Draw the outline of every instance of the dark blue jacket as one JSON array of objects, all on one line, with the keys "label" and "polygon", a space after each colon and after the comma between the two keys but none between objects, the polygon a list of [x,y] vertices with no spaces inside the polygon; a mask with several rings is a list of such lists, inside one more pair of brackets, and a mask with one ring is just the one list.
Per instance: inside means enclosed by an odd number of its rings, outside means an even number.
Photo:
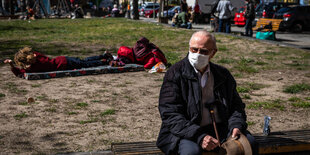
[{"label": "dark blue jacket", "polygon": [[[170,68],[165,75],[163,83],[161,88],[159,100],[159,109],[162,120],[162,123],[159,135],[157,141],[157,146],[166,154],[170,154],[176,151],[180,139],[188,139],[198,143],[199,144],[204,136],[208,134],[214,136],[214,131],[212,126],[200,127],[201,115],[201,109],[200,105],[201,99],[201,89],[197,74],[189,62],[187,57],[170,67]],[[241,131],[245,131],[247,127],[246,120],[246,115],[244,110],[245,106],[236,90],[236,83],[233,77],[227,69],[221,66],[211,63],[210,64],[210,69],[214,77],[214,97],[222,102],[218,106],[221,119],[224,120],[223,123],[217,125],[218,127],[220,139],[222,140],[226,138],[233,128],[239,128]]]}]

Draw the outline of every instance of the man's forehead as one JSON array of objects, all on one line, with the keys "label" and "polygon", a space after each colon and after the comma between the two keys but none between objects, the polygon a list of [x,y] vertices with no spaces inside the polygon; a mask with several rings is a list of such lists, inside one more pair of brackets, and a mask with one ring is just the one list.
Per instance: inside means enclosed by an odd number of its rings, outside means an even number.
[{"label": "man's forehead", "polygon": [[210,36],[202,35],[195,35],[191,40],[190,44],[195,44],[206,45],[206,46],[214,43],[213,42],[213,41],[211,37]]}]

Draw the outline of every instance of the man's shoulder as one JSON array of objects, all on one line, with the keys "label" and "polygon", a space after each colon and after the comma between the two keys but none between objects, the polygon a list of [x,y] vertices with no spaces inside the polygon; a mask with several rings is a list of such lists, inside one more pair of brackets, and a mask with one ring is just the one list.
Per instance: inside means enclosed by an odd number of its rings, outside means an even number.
[{"label": "man's shoulder", "polygon": [[216,72],[226,77],[229,76],[231,76],[231,74],[229,70],[225,67],[218,64],[212,63],[210,62],[211,71],[214,72]]},{"label": "man's shoulder", "polygon": [[186,58],[184,58],[176,63],[170,67],[168,71],[173,71],[173,72],[177,71],[181,71],[185,66],[187,60],[187,56]]},{"label": "man's shoulder", "polygon": [[215,69],[228,71],[229,70],[225,67],[221,65],[214,63],[210,62],[211,67],[215,68]]}]

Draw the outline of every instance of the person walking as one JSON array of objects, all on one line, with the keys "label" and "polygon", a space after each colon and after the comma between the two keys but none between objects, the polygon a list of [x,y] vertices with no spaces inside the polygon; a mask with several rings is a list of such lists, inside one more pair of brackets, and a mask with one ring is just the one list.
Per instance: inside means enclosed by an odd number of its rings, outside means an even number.
[{"label": "person walking", "polygon": [[[234,9],[234,8],[231,3],[230,0],[220,0],[217,7],[216,11],[220,12],[219,13],[219,32],[223,32],[230,33],[231,31],[231,23],[230,25],[231,15],[232,17],[231,13]],[[225,32],[223,28],[223,27],[225,24]]]},{"label": "person walking", "polygon": [[245,32],[245,36],[247,36],[252,37],[253,33],[252,27],[252,23],[255,18],[255,14],[254,3],[252,0],[245,0],[246,4],[245,18],[246,18]]}]

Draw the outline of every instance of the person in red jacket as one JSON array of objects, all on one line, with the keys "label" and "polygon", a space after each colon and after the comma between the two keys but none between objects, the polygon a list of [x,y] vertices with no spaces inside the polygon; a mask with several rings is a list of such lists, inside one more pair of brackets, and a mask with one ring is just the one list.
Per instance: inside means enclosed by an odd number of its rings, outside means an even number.
[{"label": "person in red jacket", "polygon": [[132,48],[124,46],[121,46],[117,52],[118,58],[119,63],[127,64],[128,63],[136,63],[144,66],[145,69],[150,69],[158,63],[161,62],[166,65],[167,65],[167,61],[163,52],[154,44],[150,42],[147,38],[143,37],[141,37],[136,43],[134,47]]},{"label": "person in red jacket", "polygon": [[113,57],[110,53],[106,52],[102,55],[89,57],[82,59],[74,57],[60,56],[57,57],[52,59],[38,52],[34,51],[29,47],[23,47],[25,48],[21,49],[15,54],[14,61],[19,68],[15,67],[12,60],[10,59],[6,59],[3,63],[10,64],[11,68],[11,71],[17,76],[21,76],[25,73],[41,72],[45,72],[61,70],[70,70],[83,68],[92,67],[110,64],[114,61]]}]

